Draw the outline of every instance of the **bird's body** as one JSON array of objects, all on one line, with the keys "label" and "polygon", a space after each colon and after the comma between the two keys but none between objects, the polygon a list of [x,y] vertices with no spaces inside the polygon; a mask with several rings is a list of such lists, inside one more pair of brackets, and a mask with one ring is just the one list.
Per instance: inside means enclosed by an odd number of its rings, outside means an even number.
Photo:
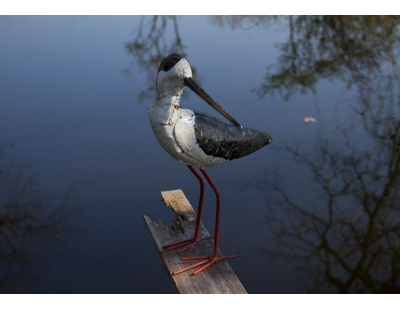
[{"label": "bird's body", "polygon": [[176,159],[186,164],[201,167],[206,167],[218,165],[225,163],[231,160],[245,156],[257,150],[272,141],[269,135],[259,131],[251,129],[238,129],[233,125],[227,124],[212,116],[204,113],[180,108],[177,104],[159,106],[156,104],[148,109],[149,116],[152,128],[159,142],[167,153]]},{"label": "bird's body", "polygon": [[[193,80],[190,66],[186,59],[177,54],[170,54],[161,63],[157,75],[157,100],[148,110],[148,114],[152,128],[158,141],[167,153],[179,161],[185,163],[200,182],[200,195],[197,219],[193,239],[185,240],[177,243],[164,246],[160,254],[184,246],[178,253],[188,249],[204,239],[198,239],[204,192],[204,181],[192,166],[198,167],[215,193],[217,199],[215,236],[206,239],[214,239],[214,255],[207,257],[200,257],[182,258],[182,260],[203,260],[198,263],[175,272],[177,274],[198,266],[204,265],[193,273],[197,274],[217,261],[236,257],[237,256],[217,257],[219,234],[220,200],[219,191],[203,167],[216,166],[250,154],[273,141],[269,134],[253,129],[244,128]],[[233,125],[224,122],[213,116],[204,113],[180,108],[180,98],[186,85],[230,121]]]},{"label": "bird's body", "polygon": [[188,165],[199,166],[211,166],[221,164],[227,161],[222,158],[215,158],[211,156],[207,156],[200,147],[196,139],[196,135],[194,129],[194,125],[196,117],[194,112],[187,109],[177,108],[172,105],[169,106],[154,106],[149,109],[148,113],[153,131],[158,141],[167,153],[179,161]]}]

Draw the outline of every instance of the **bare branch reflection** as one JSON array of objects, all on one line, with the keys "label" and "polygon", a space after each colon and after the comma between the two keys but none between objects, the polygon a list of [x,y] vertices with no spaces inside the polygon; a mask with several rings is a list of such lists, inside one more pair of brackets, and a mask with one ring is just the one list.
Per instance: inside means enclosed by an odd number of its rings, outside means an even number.
[{"label": "bare branch reflection", "polygon": [[264,80],[256,91],[260,97],[270,94],[278,93],[288,99],[297,92],[306,93],[310,91],[315,92],[315,85],[321,79],[338,79],[344,81],[350,88],[354,83],[367,82],[374,78],[373,71],[379,67],[382,61],[390,60],[392,49],[399,46],[399,30],[400,16],[288,16],[289,37],[287,42],[280,46],[281,54],[277,65],[267,68],[267,73]]},{"label": "bare branch reflection", "polygon": [[53,204],[44,193],[38,189],[33,178],[29,175],[29,166],[14,159],[7,158],[6,151],[12,146],[0,143],[0,292],[14,292],[18,286],[24,283],[27,279],[40,276],[45,269],[47,264],[46,260],[48,256],[61,241],[65,233],[69,231],[68,222],[73,210],[68,201],[69,191],[58,204]]},{"label": "bare branch reflection", "polygon": [[[178,53],[186,57],[185,46],[182,42],[181,36],[179,30],[178,16],[156,15],[154,16],[142,16],[139,23],[135,31],[136,35],[133,41],[125,44],[126,51],[134,57],[132,65],[123,71],[127,74],[133,75],[133,66],[136,65],[140,71],[144,71],[147,75],[147,89],[141,92],[138,97],[140,102],[155,97],[155,80],[159,65],[163,58],[172,53]],[[196,76],[196,68],[192,67],[193,75]]]},{"label": "bare branch reflection", "polygon": [[249,30],[255,28],[261,27],[266,29],[275,28],[279,26],[280,18],[276,16],[271,16],[259,15],[261,16],[253,15],[248,15],[244,16],[236,15],[228,16],[230,15],[219,15],[210,17],[210,20],[213,25],[221,28],[228,27],[232,29],[232,30],[236,29],[240,29]]},{"label": "bare branch reflection", "polygon": [[400,16],[395,16],[214,16],[211,20],[211,24],[221,27],[239,28],[249,30],[257,27],[267,29],[288,28],[288,38],[286,43],[278,45],[281,52],[276,65],[267,67],[267,72],[262,82],[255,92],[261,97],[270,94],[278,93],[287,100],[294,94],[298,92],[302,93],[315,92],[315,85],[319,80],[324,79],[332,80],[336,79],[344,81],[350,87],[357,83],[367,83],[374,78],[373,73],[380,65],[382,61],[387,61],[391,59],[393,49],[399,47],[400,39],[399,32]]},{"label": "bare branch reflection", "polygon": [[305,280],[304,287],[312,292],[371,293],[400,293],[400,287],[400,73],[393,60],[389,73],[383,69],[375,79],[360,87],[357,102],[351,122],[339,126],[335,132],[326,133],[320,128],[311,152],[304,147],[283,146],[280,151],[290,155],[292,159],[302,163],[312,174],[312,186],[302,194],[311,198],[311,203],[299,202],[290,195],[277,172],[268,172],[266,177],[254,179],[253,186],[274,196],[269,202],[267,221],[274,230],[276,238],[276,247],[266,250],[269,255],[283,257],[297,264],[299,275]]}]

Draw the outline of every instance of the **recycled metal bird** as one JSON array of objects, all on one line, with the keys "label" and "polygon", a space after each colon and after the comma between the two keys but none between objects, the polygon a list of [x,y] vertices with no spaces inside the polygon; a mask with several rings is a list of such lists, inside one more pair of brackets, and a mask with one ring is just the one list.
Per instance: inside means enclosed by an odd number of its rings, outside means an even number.
[{"label": "recycled metal bird", "polygon": [[[214,238],[214,251],[212,256],[182,258],[182,260],[201,260],[197,263],[173,273],[177,274],[201,265],[193,274],[197,274],[218,261],[236,257],[236,255],[224,257],[217,257],[219,234],[220,208],[221,201],[219,191],[203,167],[216,166],[248,155],[258,150],[272,141],[271,135],[263,132],[243,127],[193,80],[191,67],[186,59],[177,54],[172,54],[163,59],[159,67],[156,80],[157,98],[154,104],[148,109],[148,113],[153,131],[158,141],[167,153],[187,166],[200,182],[200,194],[196,224],[193,238],[173,244],[165,245],[159,254],[182,247],[177,253],[183,252],[201,241]],[[204,193],[204,182],[200,174],[196,172],[193,166],[198,167],[215,193],[217,199],[216,210],[215,232],[214,237],[199,239],[199,232]],[[233,125],[227,124],[208,114],[187,109],[180,108],[180,98],[186,85],[189,88],[230,121]]]}]

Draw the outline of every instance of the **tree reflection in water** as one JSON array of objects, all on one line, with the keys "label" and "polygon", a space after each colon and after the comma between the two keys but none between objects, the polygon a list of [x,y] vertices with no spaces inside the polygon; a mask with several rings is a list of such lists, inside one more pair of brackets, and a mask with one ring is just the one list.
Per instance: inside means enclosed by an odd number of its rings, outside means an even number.
[{"label": "tree reflection in water", "polygon": [[211,20],[212,24],[221,27],[240,28],[249,30],[257,27],[269,29],[288,28],[289,34],[287,42],[278,45],[280,55],[276,65],[269,66],[264,79],[260,85],[255,91],[261,97],[271,94],[278,93],[288,100],[296,92],[306,93],[310,91],[315,92],[315,85],[321,79],[338,79],[344,81],[349,87],[361,81],[367,82],[374,78],[374,72],[380,65],[382,61],[390,60],[392,52],[399,47],[400,39],[398,29],[400,22],[400,16],[281,16],[277,17],[271,16],[214,16]]},{"label": "tree reflection in water", "polygon": [[48,256],[57,244],[61,243],[63,235],[69,230],[68,221],[73,210],[68,201],[68,192],[59,204],[52,204],[46,196],[36,186],[34,180],[29,174],[29,169],[27,165],[6,157],[6,151],[12,146],[0,143],[0,292],[13,292],[29,278],[42,276],[42,272],[46,270]]},{"label": "tree reflection in water", "polygon": [[[220,15],[210,17],[211,23],[215,26],[222,28],[229,27],[233,30],[238,28],[240,29],[249,30],[254,28],[261,27],[267,29],[279,27],[279,23],[282,18],[275,16],[258,16],[256,15],[248,16],[232,15],[234,16],[224,15],[222,16]],[[282,27],[284,24],[282,22]]]},{"label": "tree reflection in water", "polygon": [[[178,53],[186,57],[185,49],[179,31],[178,16],[156,16],[142,16],[135,30],[136,35],[134,40],[125,44],[126,51],[134,57],[134,60],[130,67],[124,70],[126,74],[133,74],[132,69],[135,65],[140,71],[144,71],[147,75],[147,89],[141,92],[138,97],[139,102],[155,97],[156,91],[155,81],[159,65],[164,57],[172,53]],[[196,68],[191,66],[194,78],[196,76]]]},{"label": "tree reflection in water", "polygon": [[276,66],[269,67],[264,80],[256,91],[260,97],[277,92],[287,99],[296,92],[306,93],[310,91],[315,92],[315,85],[321,79],[338,79],[344,81],[349,87],[362,81],[367,82],[374,78],[374,71],[379,67],[381,62],[389,60],[394,49],[399,47],[399,39],[398,26],[400,22],[400,16],[300,16],[296,17],[288,16],[289,34],[288,41],[280,46],[281,53]]},{"label": "tree reflection in water", "polygon": [[299,273],[305,281],[305,288],[312,292],[371,293],[400,293],[400,75],[396,60],[398,53],[398,17],[290,17],[290,41],[283,46],[276,73],[267,76],[262,94],[277,90],[288,98],[297,90],[312,89],[320,78],[339,78],[357,89],[357,100],[353,104],[351,121],[342,123],[334,132],[325,132],[321,126],[315,138],[314,148],[310,151],[303,146],[296,147],[288,143],[278,149],[311,170],[313,180],[304,195],[312,196],[312,204],[295,201],[277,173],[267,172],[265,177],[253,179],[253,186],[273,196],[268,203],[267,222],[274,229],[275,244],[266,251],[269,255],[282,257],[297,264]]}]

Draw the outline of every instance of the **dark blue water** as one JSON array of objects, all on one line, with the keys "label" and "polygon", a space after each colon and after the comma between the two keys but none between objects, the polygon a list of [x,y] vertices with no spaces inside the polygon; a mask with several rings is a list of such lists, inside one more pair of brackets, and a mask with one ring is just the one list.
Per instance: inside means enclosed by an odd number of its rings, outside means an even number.
[{"label": "dark blue water", "polygon": [[[171,158],[157,143],[145,112],[155,99],[154,79],[159,62],[172,51],[184,54],[195,70],[196,78],[213,97],[245,126],[265,131],[273,136],[274,143],[245,158],[207,170],[222,194],[221,250],[227,255],[238,254],[230,263],[249,293],[341,292],[374,293],[400,291],[400,239],[399,212],[400,130],[398,56],[399,38],[397,17],[152,17],[3,17],[0,23],[0,291],[24,293],[172,293],[173,289],[166,275],[143,223],[142,215],[168,223],[173,215],[161,202],[160,191],[181,188],[194,205],[198,198],[198,183],[185,166]],[[216,115],[199,97],[187,91],[180,105]],[[214,219],[214,195],[207,190],[203,222],[211,229]]]}]

